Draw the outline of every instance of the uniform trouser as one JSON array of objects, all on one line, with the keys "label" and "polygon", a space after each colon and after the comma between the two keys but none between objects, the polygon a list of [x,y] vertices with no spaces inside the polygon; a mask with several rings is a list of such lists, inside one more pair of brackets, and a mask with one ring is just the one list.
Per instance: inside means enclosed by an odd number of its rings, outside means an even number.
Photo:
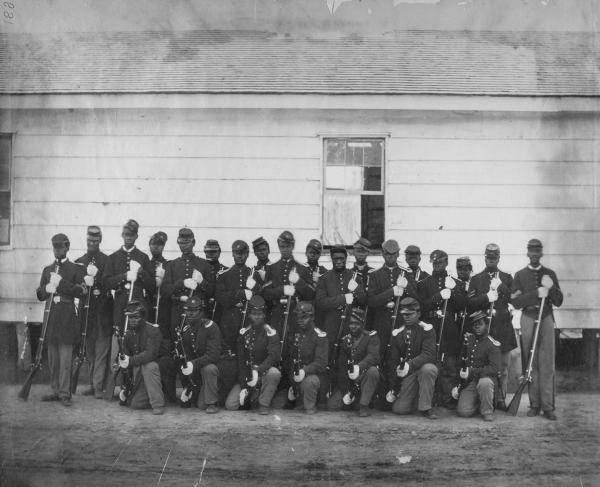
[{"label": "uniform trouser", "polygon": [[295,390],[298,390],[303,401],[304,410],[315,409],[321,384],[319,376],[315,374],[311,374],[305,376],[301,383],[294,383]]},{"label": "uniform trouser", "polygon": [[495,385],[495,381],[489,377],[481,377],[478,381],[472,380],[465,388],[461,390],[457,408],[457,414],[462,417],[470,417],[476,414],[478,407],[481,414],[492,414],[494,409],[493,405]]},{"label": "uniform trouser", "polygon": [[111,344],[111,335],[102,335],[97,337],[88,348],[88,356],[90,363],[90,381],[92,388],[98,391],[103,391],[107,372],[108,370],[108,360]]},{"label": "uniform trouser", "polygon": [[457,358],[451,355],[447,355],[441,368],[439,369],[438,386],[441,396],[441,401],[443,406],[454,403],[452,396],[452,388],[456,385],[457,367]]},{"label": "uniform trouser", "polygon": [[496,400],[499,401],[505,396],[507,391],[508,377],[508,370],[510,359],[510,351],[501,353],[501,358],[499,380],[499,389],[501,389],[502,393]]},{"label": "uniform trouser", "polygon": [[62,398],[71,398],[70,387],[72,363],[73,344],[52,344],[48,343],[48,357],[50,376],[50,385],[52,393]]},{"label": "uniform trouser", "polygon": [[[259,382],[255,389],[255,394],[258,389],[258,403],[262,406],[269,407],[274,396],[277,390],[278,385],[281,379],[281,373],[276,367],[270,367],[263,376],[259,378]],[[242,389],[241,384],[235,384],[232,388],[227,397],[225,404],[226,410],[238,410],[240,405],[239,399],[239,395]]]},{"label": "uniform trouser", "polygon": [[426,363],[416,372],[403,378],[399,394],[392,406],[392,411],[397,414],[409,414],[413,412],[416,404],[419,411],[426,411],[432,408],[432,402],[436,379],[438,375],[438,369],[434,364]]},{"label": "uniform trouser", "polygon": [[[532,381],[529,385],[529,392],[530,404],[532,408],[540,408],[544,411],[553,411],[555,407],[554,402],[555,356],[555,347],[554,320],[551,314],[541,320],[537,346],[534,356],[532,374]],[[529,317],[523,313],[520,321],[522,333],[522,341],[524,350],[521,352],[526,354],[528,359],[532,344],[536,318]]]},{"label": "uniform trouser", "polygon": [[[359,402],[360,406],[368,406],[370,403],[377,388],[380,378],[379,369],[374,366],[370,366],[363,374],[360,378],[360,400]],[[346,392],[336,388],[336,389],[328,400],[328,409],[333,410],[340,410],[343,404],[343,396]]]},{"label": "uniform trouser", "polygon": [[205,409],[210,405],[216,405],[218,401],[218,382],[219,370],[216,364],[208,364],[201,368],[199,372],[195,370],[191,375],[192,379],[196,384],[201,383],[201,385],[198,396],[197,405],[198,409]]},{"label": "uniform trouser", "polygon": [[150,407],[154,409],[161,407],[165,405],[161,384],[159,367],[156,362],[152,361],[140,366],[134,367],[134,372],[133,383],[137,384],[137,388],[133,391],[133,395],[130,399],[129,406],[133,409],[146,409]]},{"label": "uniform trouser", "polygon": [[[215,364],[208,364],[200,369],[194,368],[193,373],[189,376],[182,376],[182,382],[186,387],[189,382],[186,378],[191,379],[196,385],[200,385],[197,406],[203,410],[209,405],[217,404],[218,398],[218,384],[219,370]],[[171,403],[176,403],[178,400],[176,392],[176,381],[177,377],[181,372],[173,358],[169,356],[164,356],[157,359],[162,383],[162,389],[166,400]]]}]

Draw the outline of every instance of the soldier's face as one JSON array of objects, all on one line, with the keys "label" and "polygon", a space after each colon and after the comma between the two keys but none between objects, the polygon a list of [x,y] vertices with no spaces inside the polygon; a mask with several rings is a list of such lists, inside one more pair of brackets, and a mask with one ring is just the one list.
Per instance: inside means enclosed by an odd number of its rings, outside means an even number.
[{"label": "soldier's face", "polygon": [[58,244],[60,245],[53,245],[53,252],[55,259],[60,260],[64,259],[66,256],[68,251],[68,247],[67,246],[63,244]]},{"label": "soldier's face", "polygon": [[96,253],[99,249],[101,241],[101,237],[92,237],[88,236],[87,239],[87,251],[90,253]]},{"label": "soldier's face", "polygon": [[219,259],[221,252],[220,250],[205,250],[205,255],[207,260],[214,262],[215,262]]},{"label": "soldier's face", "polygon": [[497,268],[500,258],[498,255],[494,255],[486,254],[484,258],[485,258],[485,262],[486,266],[488,269],[493,270],[497,269]]},{"label": "soldier's face", "polygon": [[382,252],[385,264],[390,267],[395,265],[399,256],[399,252],[389,253],[384,250]]},{"label": "soldier's face", "polygon": [[202,309],[200,308],[184,308],[185,314],[186,312],[186,317],[191,320],[194,319],[200,318],[202,314]]},{"label": "soldier's face", "polygon": [[318,263],[318,261],[322,253],[312,248],[308,248],[306,251],[306,255],[307,261],[310,264],[314,264]]},{"label": "soldier's face", "polygon": [[178,244],[181,252],[185,254],[186,253],[191,253],[193,250],[195,244],[195,240],[193,239],[178,239]]},{"label": "soldier's face", "polygon": [[257,328],[265,323],[265,314],[263,308],[251,308],[248,312],[248,318],[250,323],[252,327]]},{"label": "soldier's face", "polygon": [[278,245],[281,255],[283,259],[290,259],[292,256],[293,251],[294,247],[294,244],[278,241]]},{"label": "soldier's face", "polygon": [[338,252],[339,253],[334,253],[331,258],[333,266],[333,269],[339,272],[343,271],[346,267],[346,255]]},{"label": "soldier's face", "polygon": [[348,326],[349,328],[350,334],[354,337],[358,337],[361,333],[363,329],[363,323],[359,320],[355,318],[351,318],[351,319]]},{"label": "soldier's face", "polygon": [[234,264],[240,266],[244,265],[247,260],[249,253],[248,251],[240,252],[237,251],[233,253],[233,256]]},{"label": "soldier's face", "polygon": [[448,259],[446,258],[439,258],[441,259],[437,259],[433,262],[432,263],[433,271],[438,273],[443,272],[446,268],[448,264]]},{"label": "soldier's face", "polygon": [[128,326],[130,328],[134,330],[136,330],[140,325],[142,321],[142,318],[139,313],[134,313],[136,314],[129,315]]},{"label": "soldier's face", "polygon": [[472,327],[473,333],[477,336],[483,336],[487,331],[487,325],[486,320],[482,319],[481,319],[473,323]]},{"label": "soldier's face", "polygon": [[536,267],[539,265],[541,258],[543,255],[542,249],[536,248],[534,249],[529,249],[527,255],[529,259],[532,266]]},{"label": "soldier's face", "polygon": [[353,254],[355,258],[356,263],[359,265],[363,265],[366,261],[366,259],[369,253],[367,250],[361,247],[357,247],[353,249]]},{"label": "soldier's face", "polygon": [[269,254],[269,246],[265,244],[261,244],[263,245],[260,245],[254,249],[254,254],[256,257],[258,261],[264,261],[268,260]]},{"label": "soldier's face", "polygon": [[309,325],[312,319],[312,312],[308,311],[301,311],[296,313],[298,327],[303,331],[305,331]]},{"label": "soldier's face", "polygon": [[469,280],[471,272],[471,269],[468,267],[457,267],[457,275],[460,280],[465,281]]},{"label": "soldier's face", "polygon": [[122,237],[124,244],[125,248],[129,249],[130,248],[134,245],[138,237],[137,233],[134,233],[127,229],[124,229],[122,233]]},{"label": "soldier's face", "polygon": [[419,264],[421,260],[421,255],[419,254],[414,254],[410,253],[412,254],[405,254],[405,260],[409,267],[414,267],[416,268]]},{"label": "soldier's face", "polygon": [[149,246],[152,256],[157,257],[161,256],[163,252],[164,248],[164,244],[155,243],[151,243]]},{"label": "soldier's face", "polygon": [[418,310],[409,309],[407,308],[403,308],[401,314],[402,319],[403,323],[407,326],[410,326],[418,323],[420,315]]}]

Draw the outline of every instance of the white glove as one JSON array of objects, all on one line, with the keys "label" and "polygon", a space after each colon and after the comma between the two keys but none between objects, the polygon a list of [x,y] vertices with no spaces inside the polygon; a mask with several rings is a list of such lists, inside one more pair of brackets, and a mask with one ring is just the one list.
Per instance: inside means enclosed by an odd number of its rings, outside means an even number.
[{"label": "white glove", "polygon": [[459,393],[458,386],[454,386],[456,387],[453,387],[451,393],[452,397],[454,400],[458,400],[459,398]]},{"label": "white glove", "polygon": [[489,303],[493,303],[493,302],[497,301],[498,297],[498,293],[496,290],[492,289],[486,294],[488,299]]},{"label": "white glove", "polygon": [[295,289],[293,285],[286,285],[282,286],[284,287],[283,291],[285,296],[293,296],[295,292]]},{"label": "white glove", "polygon": [[249,392],[247,388],[244,388],[240,390],[239,397],[239,402],[241,406],[244,406],[249,394]]},{"label": "white glove", "polygon": [[305,373],[304,369],[300,369],[299,373],[296,375],[295,373],[293,376],[293,380],[298,383],[303,381],[302,380],[305,378]]},{"label": "white glove", "polygon": [[550,289],[554,286],[554,282],[550,276],[546,274],[544,275],[543,276],[541,282],[542,286],[548,289]]},{"label": "white glove", "polygon": [[250,290],[254,289],[255,285],[256,287],[256,282],[253,278],[252,276],[249,276],[246,281],[246,288]]},{"label": "white glove", "polygon": [[446,300],[450,298],[451,294],[451,290],[449,288],[445,288],[440,292],[442,299]]},{"label": "white glove", "polygon": [[548,288],[542,286],[538,288],[538,296],[541,298],[546,298],[548,295]]},{"label": "white glove", "polygon": [[244,291],[246,300],[250,300],[252,296],[252,291],[249,289],[245,289]]},{"label": "white glove", "polygon": [[357,380],[360,374],[360,370],[359,365],[355,364],[353,367],[353,368],[352,372],[348,372],[348,377],[352,380]]},{"label": "white glove", "polygon": [[400,275],[397,280],[396,285],[401,288],[406,288],[408,283],[407,279],[404,276]]},{"label": "white glove", "polygon": [[353,300],[354,298],[352,293],[348,293],[344,295],[345,299],[347,305],[351,305],[353,302]]},{"label": "white glove", "polygon": [[319,272],[317,271],[316,271],[312,273],[312,278],[313,282],[317,282],[319,280],[320,276]]},{"label": "white glove", "polygon": [[136,273],[140,270],[141,266],[141,265],[138,261],[132,260],[131,260],[129,264],[129,268],[131,271],[135,271]]},{"label": "white glove", "polygon": [[189,297],[187,295],[183,295],[181,296],[180,296],[179,300],[184,303],[188,301]]},{"label": "white glove", "polygon": [[192,374],[194,367],[192,362],[190,361],[188,361],[186,365],[181,367],[181,370],[184,375],[188,376]]},{"label": "white glove", "polygon": [[129,356],[125,355],[124,356],[123,358],[119,357],[118,362],[120,367],[125,369],[129,367],[129,363],[130,359]]},{"label": "white glove", "polygon": [[156,267],[155,272],[155,276],[162,279],[164,277],[165,273],[165,269],[163,268],[162,264],[160,264]]},{"label": "white glove", "polygon": [[455,288],[456,284],[455,280],[450,276],[446,276],[445,281],[445,287],[451,290]]},{"label": "white glove", "polygon": [[45,287],[46,292],[52,294],[56,293],[57,288],[54,284],[50,283],[47,283]]},{"label": "white glove", "polygon": [[261,269],[257,271],[262,281],[263,279],[263,282],[266,276],[266,270],[262,269]]},{"label": "white glove", "polygon": [[191,394],[188,395],[187,392],[187,388],[184,388],[181,394],[180,398],[183,403],[184,403],[188,402],[191,398]]},{"label": "white glove", "polygon": [[397,366],[396,371],[396,375],[401,378],[403,378],[407,376],[409,371],[409,364],[407,363],[406,362],[402,368],[401,369],[400,365]]},{"label": "white glove", "polygon": [[195,290],[196,289],[198,285],[197,281],[192,278],[187,278],[183,280],[184,286],[184,287],[188,288],[186,289]]},{"label": "white glove", "polygon": [[50,283],[51,283],[57,287],[62,279],[62,278],[58,273],[52,272],[50,274]]},{"label": "white glove", "polygon": [[90,263],[90,265],[89,263],[86,270],[87,274],[88,275],[94,277],[97,275],[98,269],[95,265]]},{"label": "white glove", "polygon": [[295,284],[299,281],[300,277],[296,270],[292,270],[289,275],[289,281],[291,284]]},{"label": "white glove", "polygon": [[490,289],[496,291],[502,283],[502,281],[497,277],[495,277],[491,280],[490,285]]},{"label": "white glove", "polygon": [[257,385],[259,377],[258,372],[257,370],[253,369],[252,372],[252,379],[246,384],[250,387],[254,387]]},{"label": "white glove", "polygon": [[391,389],[386,394],[386,400],[388,403],[392,403],[396,400],[396,396]]},{"label": "white glove", "polygon": [[90,275],[86,275],[85,277],[84,275],[84,281],[87,287],[92,287],[94,283],[94,277]]},{"label": "white glove", "polygon": [[348,392],[343,396],[342,400],[344,404],[345,405],[349,405],[353,403],[355,399],[355,397]]},{"label": "white glove", "polygon": [[126,391],[123,389],[121,389],[119,393],[119,397],[120,401],[125,402],[127,399]]},{"label": "white glove", "polygon": [[157,287],[161,287],[163,280],[161,277],[157,277],[155,278],[156,284]]},{"label": "white glove", "polygon": [[404,292],[404,288],[398,287],[400,286],[393,286],[393,293],[395,297],[401,296]]},{"label": "white glove", "polygon": [[195,269],[194,270],[192,274],[192,278],[197,284],[201,284],[202,283],[204,279],[202,273]]},{"label": "white glove", "polygon": [[469,369],[468,367],[463,369],[461,368],[459,372],[459,377],[464,380],[468,379],[469,375]]},{"label": "white glove", "polygon": [[128,270],[126,274],[126,280],[130,282],[134,282],[137,278],[137,271],[132,270]]},{"label": "white glove", "polygon": [[348,286],[347,286],[349,291],[352,292],[356,290],[358,286],[358,283],[353,279],[352,279],[348,282]]}]

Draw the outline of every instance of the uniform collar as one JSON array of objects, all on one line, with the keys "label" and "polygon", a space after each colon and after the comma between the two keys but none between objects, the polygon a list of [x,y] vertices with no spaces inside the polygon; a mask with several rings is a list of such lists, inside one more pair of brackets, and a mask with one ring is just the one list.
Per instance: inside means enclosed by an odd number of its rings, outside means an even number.
[{"label": "uniform collar", "polygon": [[66,257],[62,259],[55,259],[55,263],[59,263],[57,264],[61,265],[67,262],[68,261],[68,257]]},{"label": "uniform collar", "polygon": [[126,246],[123,246],[121,247],[124,252],[128,254],[132,252],[136,247],[135,245],[130,249],[129,250],[124,247]]},{"label": "uniform collar", "polygon": [[527,267],[532,270],[537,271],[539,271],[542,267],[541,263],[538,267],[534,267],[529,264],[528,263]]}]

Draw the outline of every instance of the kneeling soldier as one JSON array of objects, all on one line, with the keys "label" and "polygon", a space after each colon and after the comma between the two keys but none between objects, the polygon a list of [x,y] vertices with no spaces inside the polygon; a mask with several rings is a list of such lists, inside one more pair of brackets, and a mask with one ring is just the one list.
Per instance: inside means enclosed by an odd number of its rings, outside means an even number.
[{"label": "kneeling soldier", "polygon": [[418,402],[418,409],[423,416],[429,419],[438,419],[432,409],[432,401],[438,370],[435,364],[436,338],[432,325],[420,321],[420,305],[416,299],[408,297],[401,300],[401,314],[404,325],[392,332],[390,356],[386,369],[388,373],[389,383],[392,387],[386,398],[389,402],[393,402],[392,411],[397,414],[408,414],[414,411],[415,402]]},{"label": "kneeling soldier", "polygon": [[471,417],[476,413],[478,408],[483,417],[484,421],[493,421],[494,394],[500,363],[500,343],[489,335],[487,314],[482,311],[471,314],[473,334],[466,333],[464,338],[461,368],[459,374],[461,380],[459,385],[453,390],[453,396],[458,398],[457,415],[464,417]]},{"label": "kneeling soldier", "polygon": [[119,355],[118,362],[120,367],[124,369],[132,368],[133,386],[129,394],[124,396],[122,390],[120,396],[121,402],[133,409],[144,409],[152,407],[153,413],[159,415],[164,413],[164,398],[161,386],[159,367],[156,361],[162,338],[158,324],[152,324],[146,321],[146,310],[142,303],[134,300],[127,304],[125,308],[125,314],[128,318],[128,329],[123,341],[123,355]]},{"label": "kneeling soldier", "polygon": [[297,331],[291,335],[288,344],[289,353],[285,354],[287,358],[286,370],[289,375],[291,386],[288,395],[289,403],[294,403],[298,396],[302,396],[304,408],[307,414],[312,414],[316,413],[317,398],[326,369],[328,358],[328,342],[326,333],[315,327],[314,314],[312,303],[305,301],[300,301],[295,310],[297,322]]},{"label": "kneeling soldier", "polygon": [[344,336],[341,341],[339,359],[337,363],[337,388],[329,399],[328,404],[329,409],[336,410],[341,408],[343,404],[349,407],[359,396],[359,416],[363,417],[370,416],[369,405],[377,388],[380,376],[377,366],[380,359],[380,342],[376,331],[364,331],[365,312],[357,307],[352,313],[349,324],[350,333]]},{"label": "kneeling soldier", "polygon": [[265,323],[265,301],[260,295],[254,295],[248,302],[248,320],[250,325],[240,330],[238,340],[238,382],[230,391],[225,404],[227,410],[237,410],[241,406],[248,406],[258,394],[259,413],[265,415],[270,413],[270,405],[281,378],[281,372],[275,366],[280,362],[281,352],[281,345],[277,331]]}]

